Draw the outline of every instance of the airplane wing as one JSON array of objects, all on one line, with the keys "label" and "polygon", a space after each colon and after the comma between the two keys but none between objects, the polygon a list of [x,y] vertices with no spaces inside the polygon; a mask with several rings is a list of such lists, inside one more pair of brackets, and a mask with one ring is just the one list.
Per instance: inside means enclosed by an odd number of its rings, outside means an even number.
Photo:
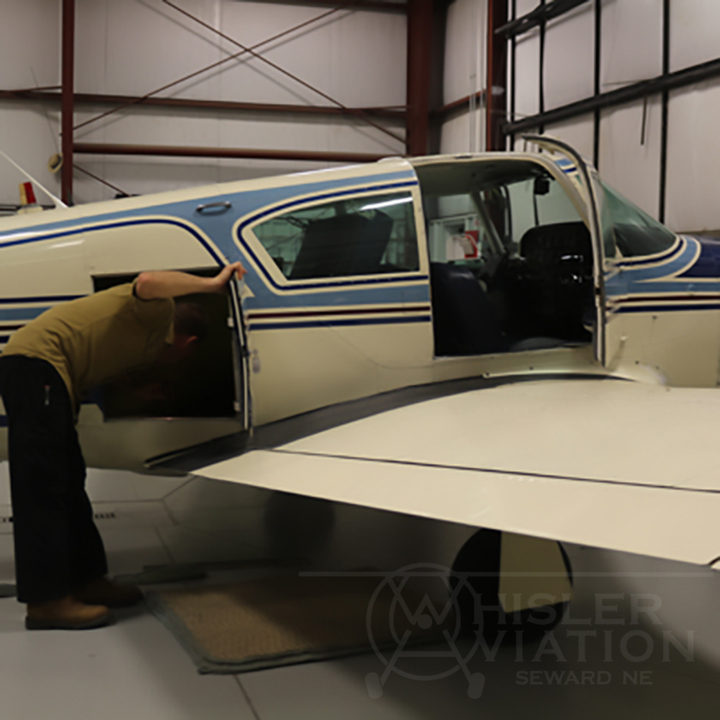
[{"label": "airplane wing", "polygon": [[252,446],[243,454],[196,469],[194,475],[470,525],[707,565],[720,569],[720,392],[713,389],[672,388],[611,379],[566,379],[515,381],[424,400],[380,412],[272,447]]}]

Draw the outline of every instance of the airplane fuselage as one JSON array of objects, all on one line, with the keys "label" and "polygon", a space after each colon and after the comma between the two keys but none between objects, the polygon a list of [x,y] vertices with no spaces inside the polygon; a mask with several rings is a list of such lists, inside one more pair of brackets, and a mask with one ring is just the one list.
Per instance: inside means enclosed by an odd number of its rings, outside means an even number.
[{"label": "airplane fuselage", "polygon": [[141,460],[224,435],[257,427],[319,408],[402,388],[467,377],[543,373],[611,375],[679,385],[715,386],[720,355],[720,268],[716,244],[667,233],[662,251],[651,245],[649,254],[605,256],[588,230],[592,208],[574,169],[543,155],[505,153],[406,160],[391,159],[370,165],[204,187],[8,218],[0,220],[0,348],[16,330],[53,305],[81,297],[147,270],[209,271],[238,260],[249,270],[241,289],[242,318],[226,317],[234,349],[235,395],[233,409],[208,418],[202,411],[172,418],[133,411],[110,413],[96,400],[84,405],[79,422],[91,464],[136,467]]}]

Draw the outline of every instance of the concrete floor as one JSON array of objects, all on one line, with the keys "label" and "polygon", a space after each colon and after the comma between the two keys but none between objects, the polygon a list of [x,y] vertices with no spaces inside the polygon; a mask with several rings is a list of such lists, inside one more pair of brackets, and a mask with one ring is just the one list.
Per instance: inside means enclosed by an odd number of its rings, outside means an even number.
[{"label": "concrete floor", "polygon": [[[717,620],[720,573],[689,566],[569,545],[575,573],[576,597],[563,623],[541,643],[528,648],[475,646],[468,641],[428,649],[422,658],[402,654],[388,672],[388,657],[375,654],[228,676],[201,675],[170,633],[143,607],[119,613],[116,625],[82,633],[24,631],[22,606],[11,598],[0,599],[0,717],[21,720],[42,718],[168,720],[344,718],[559,718],[713,718],[720,716],[720,624]],[[156,479],[115,472],[92,471],[88,482],[113,575],[137,572],[146,566],[192,563],[232,563],[248,572],[282,563],[307,563],[301,567],[343,569],[373,566],[393,570],[414,562],[451,563],[455,551],[472,530],[463,527],[263,493],[241,487],[188,478]],[[13,582],[11,523],[0,521],[0,583]],[[0,518],[10,516],[5,464],[0,465]]]}]

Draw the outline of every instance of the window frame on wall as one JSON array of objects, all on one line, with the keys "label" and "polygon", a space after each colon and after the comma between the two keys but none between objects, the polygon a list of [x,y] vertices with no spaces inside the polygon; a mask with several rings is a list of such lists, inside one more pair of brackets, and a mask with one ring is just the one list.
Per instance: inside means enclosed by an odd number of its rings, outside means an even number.
[{"label": "window frame on wall", "polygon": [[[240,227],[238,233],[242,241],[248,244],[257,258],[262,271],[277,289],[299,289],[350,284],[416,280],[427,276],[427,262],[423,248],[425,235],[421,209],[416,185],[409,186],[405,185],[393,186],[377,190],[340,191],[327,195],[297,201],[289,205],[285,203],[275,211],[266,211]],[[342,203],[351,203],[364,200],[369,204],[375,199],[378,204],[396,196],[407,196],[406,220],[410,223],[405,243],[412,246],[415,256],[414,267],[389,271],[336,274],[322,274],[314,276],[292,277],[291,271],[287,276],[256,231],[260,226],[290,215],[330,207]],[[381,257],[385,256],[393,240],[391,227],[390,236]]]}]

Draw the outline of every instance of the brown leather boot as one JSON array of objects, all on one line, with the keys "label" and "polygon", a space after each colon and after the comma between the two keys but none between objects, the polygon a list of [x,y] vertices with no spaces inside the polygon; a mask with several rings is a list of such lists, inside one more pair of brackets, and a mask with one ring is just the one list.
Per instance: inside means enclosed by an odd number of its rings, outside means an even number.
[{"label": "brown leather boot", "polygon": [[40,603],[27,603],[27,615],[25,621],[25,625],[28,630],[54,629],[73,630],[92,629],[108,625],[112,620],[112,616],[107,606],[82,604],[70,596],[64,598]]},{"label": "brown leather boot", "polygon": [[93,579],[71,592],[74,599],[89,605],[103,605],[109,608],[119,608],[132,606],[140,602],[144,596],[138,586],[116,584],[103,577]]}]

